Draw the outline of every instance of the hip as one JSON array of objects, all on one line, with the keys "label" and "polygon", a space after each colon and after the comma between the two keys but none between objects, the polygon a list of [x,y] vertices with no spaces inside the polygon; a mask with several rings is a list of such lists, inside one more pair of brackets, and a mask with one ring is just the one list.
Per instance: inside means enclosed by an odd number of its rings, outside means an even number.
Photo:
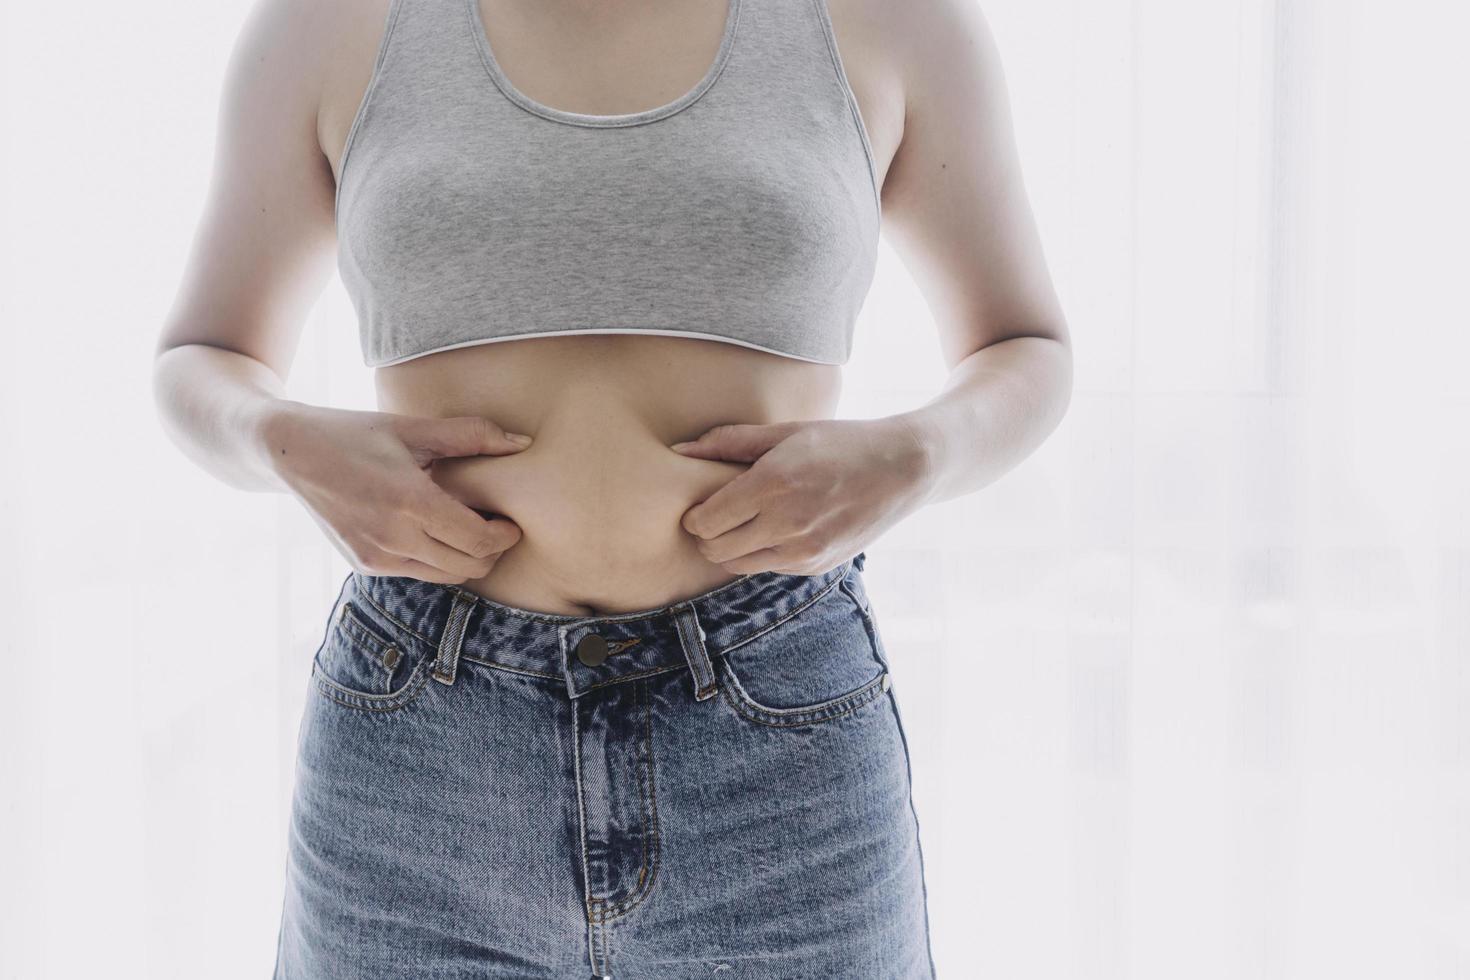
[{"label": "hip", "polygon": [[[906,748],[884,646],[857,558],[818,576],[757,573],[664,607],[599,617],[547,615],[499,604],[458,588],[391,577],[348,576],[311,669],[312,689],[298,747],[283,955],[301,965],[325,957],[355,957],[366,975],[391,975],[405,962],[445,955],[445,948],[493,950],[514,977],[565,975],[580,963],[599,975],[646,977],[701,975],[731,960],[751,964],[748,976],[865,975],[908,979],[930,976],[924,891]],[[399,920],[375,947],[361,923]]]}]

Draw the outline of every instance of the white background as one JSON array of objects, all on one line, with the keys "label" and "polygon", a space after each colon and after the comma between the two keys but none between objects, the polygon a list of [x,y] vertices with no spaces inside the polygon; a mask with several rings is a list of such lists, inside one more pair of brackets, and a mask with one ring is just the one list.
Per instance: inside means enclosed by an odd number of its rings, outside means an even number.
[{"label": "white background", "polygon": [[[1470,534],[1467,126],[1469,13],[1450,0],[996,0],[985,5],[1004,55],[1031,197],[1075,339],[1077,385],[1068,417],[1043,449],[986,491],[926,510],[869,547],[868,578],[910,741],[940,978],[1458,978],[1470,976]],[[161,434],[149,396],[150,351],[173,292],[209,175],[218,85],[245,3],[6,2],[0,22],[0,631],[6,692],[0,712],[0,974],[16,978],[266,978],[279,920],[291,759],[310,661],[346,566],[291,498],[235,492],[192,466]],[[842,415],[873,416],[918,404],[938,389],[943,371],[924,300],[888,246],[861,320]],[[293,398],[371,408],[350,308],[335,282],[315,313],[291,382]]]}]

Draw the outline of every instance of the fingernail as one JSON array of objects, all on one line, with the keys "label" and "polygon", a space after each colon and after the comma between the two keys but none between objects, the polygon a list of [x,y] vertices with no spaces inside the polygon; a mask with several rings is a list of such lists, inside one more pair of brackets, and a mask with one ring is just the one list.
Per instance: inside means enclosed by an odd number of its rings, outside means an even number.
[{"label": "fingernail", "polygon": [[674,444],[670,447],[672,450],[681,452],[693,446],[694,442],[681,442]]},{"label": "fingernail", "polygon": [[532,438],[528,435],[517,433],[506,433],[508,439],[522,446],[527,446],[531,444]]}]

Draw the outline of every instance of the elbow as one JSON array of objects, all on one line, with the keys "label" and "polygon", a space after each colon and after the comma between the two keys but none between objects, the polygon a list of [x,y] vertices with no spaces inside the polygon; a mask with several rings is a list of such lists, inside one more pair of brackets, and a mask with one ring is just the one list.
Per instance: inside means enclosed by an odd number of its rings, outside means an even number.
[{"label": "elbow", "polygon": [[175,403],[177,389],[175,375],[176,358],[167,355],[177,348],[161,344],[155,349],[150,374],[150,393],[157,421],[170,437],[174,435],[171,416]]},{"label": "elbow", "polygon": [[1075,379],[1074,360],[1071,341],[1066,328],[1063,324],[1051,338],[1054,342],[1054,428],[1063,421],[1071,405]]}]

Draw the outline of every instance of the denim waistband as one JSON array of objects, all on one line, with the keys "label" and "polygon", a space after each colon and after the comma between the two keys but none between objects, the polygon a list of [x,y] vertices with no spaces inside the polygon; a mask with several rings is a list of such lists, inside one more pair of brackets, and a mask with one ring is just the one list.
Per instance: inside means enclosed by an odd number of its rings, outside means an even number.
[{"label": "denim waistband", "polygon": [[656,608],[612,615],[577,616],[543,613],[494,602],[460,587],[397,576],[369,576],[353,570],[345,580],[332,615],[337,616],[345,603],[405,646],[419,646],[434,680],[453,685],[461,660],[564,682],[571,699],[605,685],[686,667],[692,671],[697,699],[715,694],[712,659],[759,636],[793,616],[863,568],[865,554],[860,554],[819,575],[806,576],[766,571],[747,574],[709,591]]}]

